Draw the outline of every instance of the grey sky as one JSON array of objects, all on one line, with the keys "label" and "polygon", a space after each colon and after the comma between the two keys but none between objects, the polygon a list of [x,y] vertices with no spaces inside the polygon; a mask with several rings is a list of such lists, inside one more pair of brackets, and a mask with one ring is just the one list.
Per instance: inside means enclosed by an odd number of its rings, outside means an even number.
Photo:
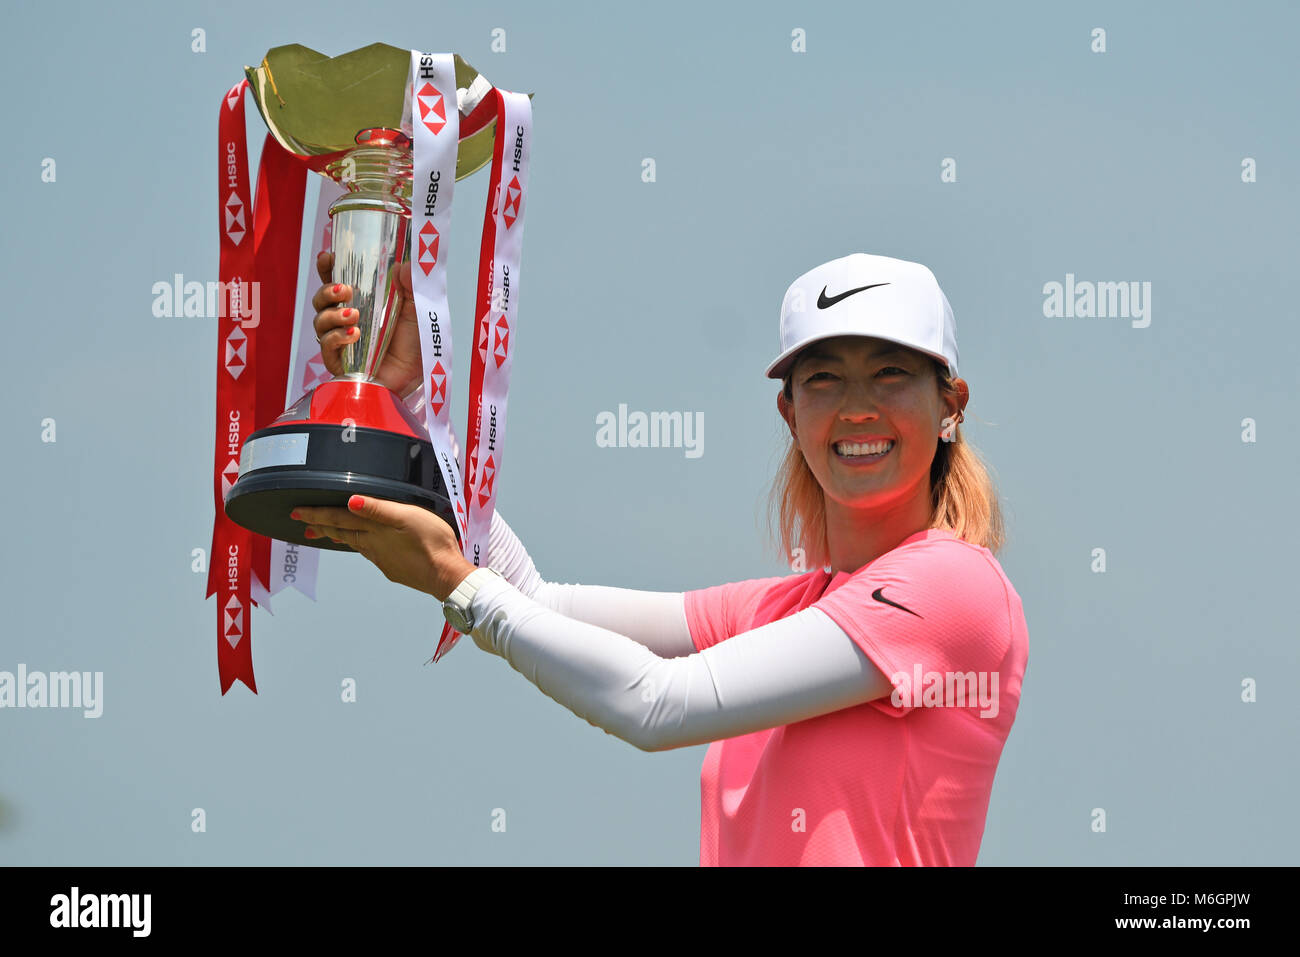
[{"label": "grey sky", "polygon": [[[469,641],[426,668],[443,619],[433,599],[393,585],[358,555],[323,555],[318,602],[288,592],[252,618],[258,694],[218,691],[213,608],[189,553],[210,543],[215,330],[210,319],[155,319],[150,288],[159,280],[217,278],[212,151],[220,95],[272,46],[296,41],[334,55],[374,41],[461,53],[501,87],[534,92],[535,138],[508,431],[497,502],[548,580],[676,590],[782,573],[761,516],[785,437],[765,364],[778,353],[777,315],[785,286],[815,264],[859,250],[927,263],[952,302],[970,402],[964,428],[993,470],[1010,523],[1001,563],[1024,601],[1031,644],[1022,700],[990,802],[980,864],[1284,864],[1297,860],[1295,740],[1300,729],[1286,677],[1297,669],[1293,540],[1274,523],[1293,498],[1297,170],[1295,8],[1285,4],[734,4],[432,6],[379,1],[359,17],[353,4],[261,4],[23,5],[9,12],[0,243],[11,318],[0,433],[7,479],[0,670],[103,672],[101,717],[66,709],[0,709],[0,862],[19,864],[696,864],[702,747],[650,755],[592,728]],[[1150,282],[1150,322],[1044,316],[1045,283]],[[596,419],[620,408],[698,415],[703,453],[601,446]],[[458,184],[450,266],[452,323],[464,354],[487,171]],[[453,391],[455,425],[464,434],[466,364]],[[1107,53],[1089,52],[1093,27],[1106,28]],[[355,678],[358,702],[340,703],[340,681]],[[205,809],[207,833],[191,832],[191,809]],[[506,30],[507,53],[489,50],[495,27]],[[1242,680],[1257,680],[1257,702],[1242,703]],[[190,51],[194,27],[206,30],[206,53]],[[791,52],[793,29],[806,30],[807,53]],[[944,159],[956,160],[957,182],[939,181]],[[1256,160],[1258,182],[1241,182],[1245,157]],[[657,182],[641,182],[643,158],[655,159]],[[1093,808],[1106,809],[1106,833],[1091,830]],[[56,160],[56,182],[41,182],[43,158]],[[1093,549],[1106,549],[1106,573],[1092,572]]]}]

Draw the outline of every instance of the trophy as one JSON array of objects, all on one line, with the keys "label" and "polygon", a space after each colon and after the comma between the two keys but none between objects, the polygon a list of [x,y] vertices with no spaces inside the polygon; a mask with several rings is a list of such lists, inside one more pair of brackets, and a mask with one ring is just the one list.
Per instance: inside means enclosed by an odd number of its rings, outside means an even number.
[{"label": "trophy", "polygon": [[[347,306],[358,310],[358,338],[343,348],[343,373],[307,392],[269,425],[252,433],[241,447],[237,479],[225,493],[225,511],[231,521],[255,533],[299,545],[349,551],[349,545],[304,537],[305,525],[288,517],[295,505],[345,507],[350,495],[362,494],[425,507],[435,512],[461,536],[434,449],[422,424],[399,396],[373,380],[388,347],[402,302],[397,269],[411,258],[412,139],[401,130],[411,52],[377,43],[332,59],[298,44],[272,48],[259,67],[245,69],[251,95],[275,140],[316,172],[329,177],[348,191],[331,205],[334,260],[331,282],[345,284],[353,291]],[[493,86],[457,54],[454,59],[460,127],[454,178],[465,178],[493,160],[496,113],[475,110]]]}]

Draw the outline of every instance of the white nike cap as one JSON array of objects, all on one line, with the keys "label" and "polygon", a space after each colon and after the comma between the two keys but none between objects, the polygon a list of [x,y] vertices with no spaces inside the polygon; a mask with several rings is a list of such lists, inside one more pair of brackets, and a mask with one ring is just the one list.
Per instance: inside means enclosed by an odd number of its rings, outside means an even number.
[{"label": "white nike cap", "polygon": [[781,379],[788,372],[797,353],[812,342],[841,335],[871,336],[893,341],[929,355],[945,363],[951,375],[956,378],[958,357],[953,312],[933,273],[924,265],[882,256],[856,253],[820,265],[802,275],[789,286],[782,304],[780,319],[781,352],[765,371],[768,378]]}]

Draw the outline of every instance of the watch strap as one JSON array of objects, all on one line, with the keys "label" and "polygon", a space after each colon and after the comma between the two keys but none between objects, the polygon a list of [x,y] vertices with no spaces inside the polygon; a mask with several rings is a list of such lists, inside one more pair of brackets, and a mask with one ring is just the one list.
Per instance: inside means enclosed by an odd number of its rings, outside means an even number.
[{"label": "watch strap", "polygon": [[[467,575],[456,587],[443,604],[444,615],[458,631],[461,625],[467,624],[469,629],[473,627],[474,621],[470,611],[470,605],[474,595],[486,579],[492,576],[502,578],[498,572],[489,567],[480,567]],[[449,605],[462,620],[457,622],[449,614]]]}]

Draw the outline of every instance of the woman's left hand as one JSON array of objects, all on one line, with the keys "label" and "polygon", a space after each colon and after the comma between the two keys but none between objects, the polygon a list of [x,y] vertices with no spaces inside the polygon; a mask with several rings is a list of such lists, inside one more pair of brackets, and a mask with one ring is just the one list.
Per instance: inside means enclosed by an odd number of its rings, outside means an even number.
[{"label": "woman's left hand", "polygon": [[347,544],[378,567],[390,581],[430,594],[442,602],[475,567],[460,551],[453,528],[426,508],[366,496],[352,495],[347,508],[298,506],[291,513],[291,518],[308,523],[306,538],[321,537]]}]

